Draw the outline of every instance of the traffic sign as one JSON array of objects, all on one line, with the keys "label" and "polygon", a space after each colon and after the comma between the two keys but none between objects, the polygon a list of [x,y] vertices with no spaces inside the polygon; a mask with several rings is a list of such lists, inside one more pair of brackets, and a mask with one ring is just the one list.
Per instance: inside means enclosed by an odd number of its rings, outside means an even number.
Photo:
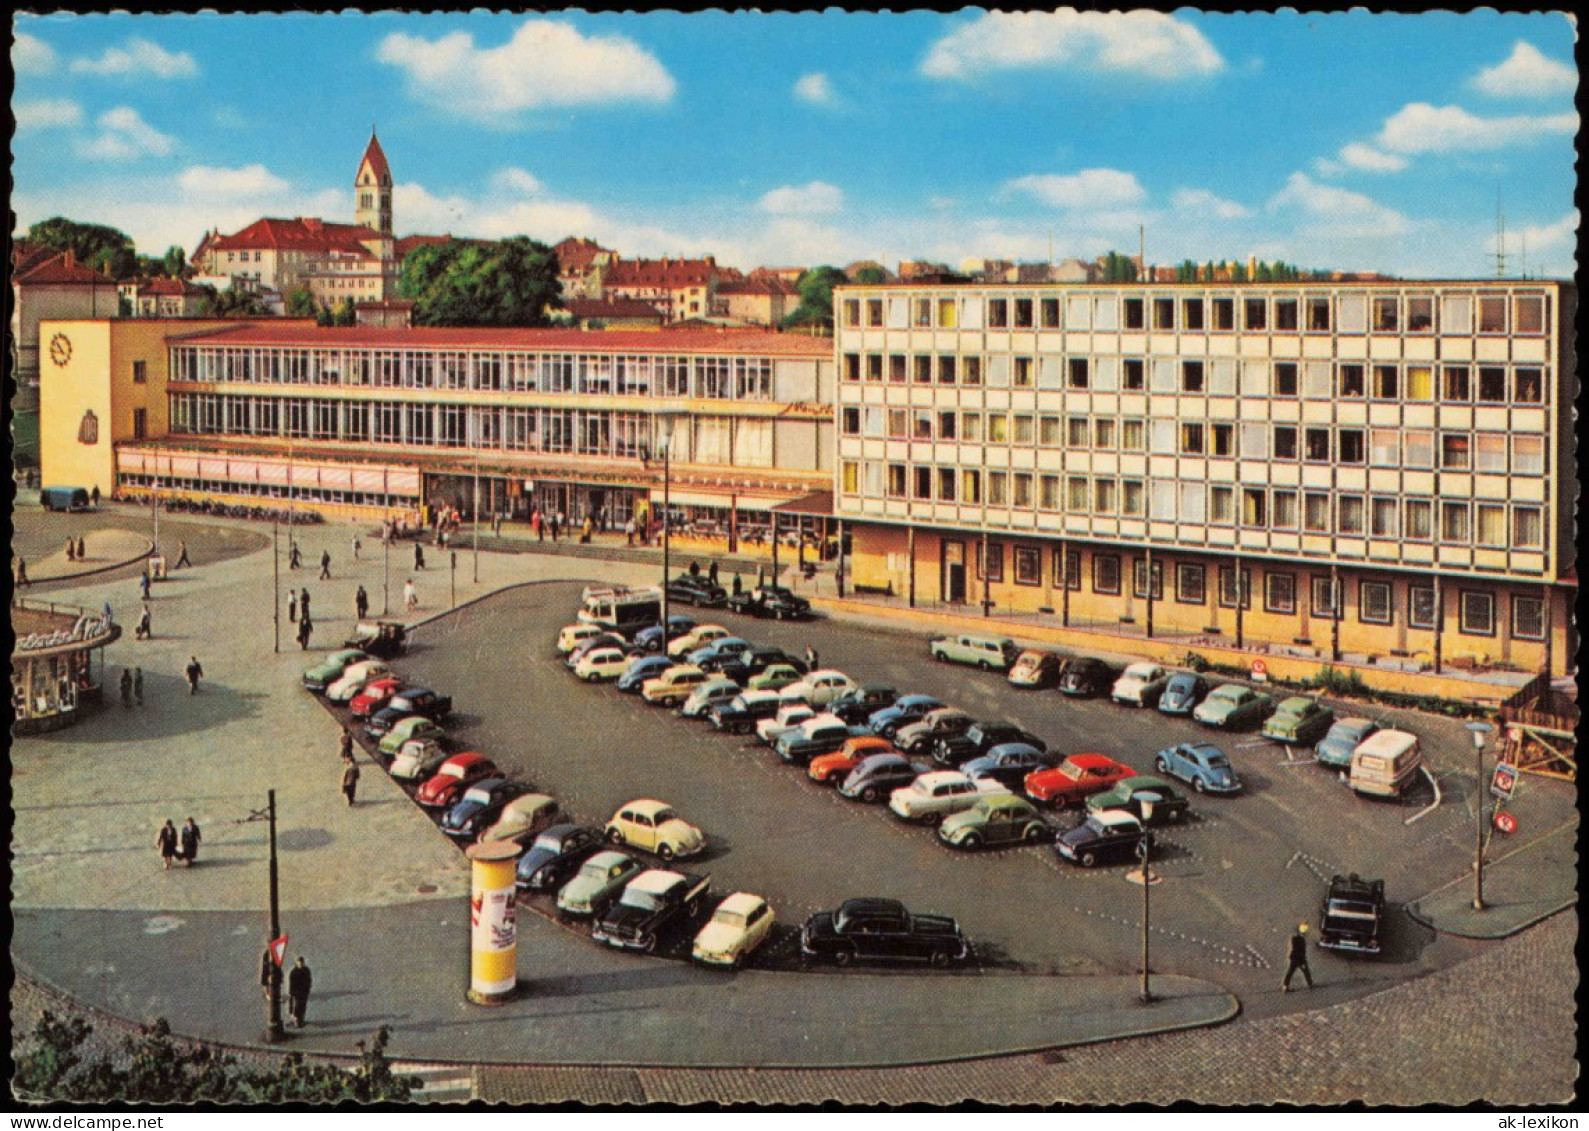
[{"label": "traffic sign", "polygon": [[1261,659],[1256,658],[1252,661],[1251,668],[1251,675],[1253,680],[1264,683],[1267,679],[1267,667],[1265,661]]},{"label": "traffic sign", "polygon": [[1496,813],[1494,819],[1495,828],[1504,834],[1511,835],[1517,830],[1518,824],[1517,818],[1510,812],[1503,810]]},{"label": "traffic sign", "polygon": [[267,947],[278,968],[284,964],[289,935],[285,933],[278,938],[271,941]]},{"label": "traffic sign", "polygon": [[1511,800],[1516,789],[1519,772],[1516,766],[1502,762],[1495,766],[1492,778],[1491,789],[1492,795],[1505,801]]}]

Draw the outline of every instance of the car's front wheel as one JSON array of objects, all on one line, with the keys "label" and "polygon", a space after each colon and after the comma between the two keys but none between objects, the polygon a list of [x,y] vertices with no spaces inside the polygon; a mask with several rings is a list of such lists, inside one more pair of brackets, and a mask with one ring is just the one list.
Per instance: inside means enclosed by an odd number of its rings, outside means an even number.
[{"label": "car's front wheel", "polygon": [[992,671],[992,666],[990,662],[986,660],[980,660],[978,664],[979,669],[985,672]]},{"label": "car's front wheel", "polygon": [[981,835],[975,832],[970,832],[965,835],[959,843],[960,847],[970,850],[975,850],[980,848],[983,842]]},{"label": "car's front wheel", "polygon": [[1155,760],[1155,767],[1159,773],[1164,774],[1169,772],[1169,765],[1167,759],[1160,757]]},{"label": "car's front wheel", "polygon": [[860,798],[863,802],[872,803],[878,800],[879,792],[875,787],[867,787],[861,791]]},{"label": "car's front wheel", "polygon": [[671,862],[675,857],[676,853],[674,849],[671,845],[664,843],[658,847],[657,854],[664,862]]},{"label": "car's front wheel", "polygon": [[930,955],[929,961],[930,965],[936,968],[945,968],[949,965],[950,957],[947,951],[937,950]]},{"label": "car's front wheel", "polygon": [[1197,793],[1202,794],[1206,793],[1207,787],[1204,780],[1199,777],[1194,781],[1193,786],[1194,789]]},{"label": "car's front wheel", "polygon": [[607,841],[611,844],[621,846],[626,842],[622,831],[616,828],[611,828],[607,830],[606,837]]},{"label": "car's front wheel", "polygon": [[1035,824],[1027,828],[1023,838],[1030,843],[1035,843],[1039,842],[1043,839],[1045,832],[1045,826]]},{"label": "car's front wheel", "polygon": [[842,967],[848,967],[852,965],[855,959],[855,952],[851,949],[841,949],[834,952],[833,959],[835,965]]},{"label": "car's front wheel", "polygon": [[1091,868],[1096,864],[1097,859],[1094,853],[1090,852],[1083,852],[1078,858],[1078,863],[1085,868]]},{"label": "car's front wheel", "polygon": [[938,825],[942,822],[944,816],[940,813],[932,812],[923,815],[920,819],[922,823],[930,827]]}]

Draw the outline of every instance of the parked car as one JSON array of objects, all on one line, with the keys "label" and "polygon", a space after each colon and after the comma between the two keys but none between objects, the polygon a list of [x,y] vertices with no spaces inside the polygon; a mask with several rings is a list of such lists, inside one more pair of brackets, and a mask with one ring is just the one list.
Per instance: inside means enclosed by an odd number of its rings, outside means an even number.
[{"label": "parked car", "polygon": [[[633,639],[633,644],[636,650],[652,653],[661,653],[664,641],[664,634],[662,625],[654,625],[637,631]],[[683,637],[698,627],[697,621],[689,616],[669,615],[666,638],[669,643]]]},{"label": "parked car", "polygon": [[607,648],[616,649],[627,656],[630,651],[630,644],[620,633],[604,631],[582,640],[565,656],[565,666],[571,671],[576,670],[580,662],[589,654],[599,648]]},{"label": "parked car", "polygon": [[712,706],[732,700],[741,690],[740,686],[732,680],[720,675],[714,675],[695,687],[681,708],[681,715],[688,718],[704,718]]},{"label": "parked car", "polygon": [[1026,650],[1019,654],[1007,674],[1007,680],[1012,686],[1026,688],[1042,688],[1056,685],[1063,660],[1056,653],[1040,650]]},{"label": "parked car", "polygon": [[432,776],[449,755],[437,739],[405,739],[387,770],[391,776],[399,781],[420,781]]},{"label": "parked car", "polygon": [[529,891],[551,891],[561,887],[586,860],[604,849],[601,829],[567,823],[547,827],[535,839],[516,865],[516,886]]},{"label": "parked car", "polygon": [[1198,723],[1230,730],[1236,730],[1258,724],[1274,709],[1273,697],[1240,684],[1226,683],[1216,688],[1193,711],[1192,716]]},{"label": "parked car", "polygon": [[1207,792],[1233,794],[1240,791],[1241,783],[1227,756],[1214,745],[1206,743],[1187,743],[1168,748],[1156,754],[1155,765],[1160,774],[1168,774],[1188,783],[1199,793]]},{"label": "parked car", "polygon": [[573,669],[575,676],[588,682],[598,682],[617,679],[627,670],[631,657],[623,650],[615,646],[604,645],[584,653]]},{"label": "parked car", "polygon": [[1101,694],[1111,687],[1116,677],[1115,669],[1104,661],[1090,657],[1075,657],[1065,660],[1062,665],[1057,686],[1061,693],[1074,697],[1089,697]]},{"label": "parked car", "polygon": [[704,668],[732,679],[744,686],[750,686],[755,678],[764,674],[774,667],[788,667],[804,676],[806,665],[777,647],[757,646],[747,646],[737,650],[726,650],[714,653],[703,662]]},{"label": "parked car", "polygon": [[773,718],[785,704],[779,693],[770,691],[744,692],[725,702],[707,709],[707,716],[715,728],[730,734],[748,734],[763,720]]},{"label": "parked car", "polygon": [[1113,702],[1138,707],[1151,707],[1156,705],[1170,678],[1170,674],[1160,665],[1148,661],[1129,664],[1112,686],[1110,696]]},{"label": "parked car", "polygon": [[310,691],[323,692],[329,685],[340,677],[350,665],[370,659],[366,653],[359,649],[345,648],[332,653],[302,673],[301,680],[303,686]]},{"label": "parked car", "polygon": [[853,725],[866,725],[872,714],[893,704],[899,696],[893,687],[879,684],[866,684],[840,695],[828,705],[828,710]]},{"label": "parked car", "polygon": [[1304,696],[1293,696],[1282,700],[1264,723],[1260,732],[1263,737],[1289,744],[1311,745],[1321,739],[1334,721],[1334,710],[1314,699]]},{"label": "parked car", "polygon": [[845,740],[837,750],[813,757],[807,768],[808,775],[812,780],[825,785],[837,786],[865,758],[875,753],[899,753],[889,741],[868,733],[864,733]]},{"label": "parked car", "polygon": [[366,729],[372,736],[383,734],[400,719],[415,716],[427,718],[439,722],[452,713],[453,702],[450,696],[441,695],[429,689],[413,687],[401,689],[390,697],[369,719]]},{"label": "parked car", "polygon": [[900,697],[891,705],[874,712],[867,721],[869,728],[876,734],[892,740],[899,729],[921,719],[930,712],[946,705],[932,696],[916,694]]},{"label": "parked car", "polygon": [[403,654],[406,649],[406,628],[403,624],[392,621],[358,622],[352,635],[344,643],[344,647],[359,649],[371,657],[389,660]]},{"label": "parked car", "polygon": [[474,782],[497,775],[498,771],[493,762],[480,753],[468,752],[451,756],[440,765],[434,775],[422,783],[415,795],[418,804],[430,808],[449,806]]},{"label": "parked car", "polygon": [[617,678],[615,686],[621,691],[634,694],[640,693],[646,681],[656,678],[680,662],[676,660],[662,655],[646,655],[631,659],[625,671]]},{"label": "parked car", "polygon": [[780,662],[769,665],[760,673],[749,677],[745,687],[750,690],[781,690],[801,681],[804,673],[791,663]]},{"label": "parked car", "polygon": [[1163,779],[1149,775],[1136,775],[1124,779],[1108,790],[1090,797],[1086,801],[1087,812],[1094,814],[1107,810],[1118,810],[1130,813],[1146,827],[1181,822],[1188,814],[1188,800]]},{"label": "parked car", "polygon": [[696,855],[706,847],[706,838],[700,829],[682,820],[671,806],[653,799],[639,799],[622,806],[607,823],[604,833],[608,842],[615,845],[627,845],[654,853],[664,860]]},{"label": "parked car", "polygon": [[807,704],[780,700],[781,705],[774,716],[759,721],[756,725],[757,735],[765,745],[774,746],[779,736],[786,732],[796,728],[808,720],[816,716],[817,712]]},{"label": "parked car", "polygon": [[960,766],[960,771],[973,778],[990,778],[999,782],[1014,793],[1021,790],[1028,775],[1038,770],[1051,767],[1057,760],[1045,750],[1024,742],[1009,742],[995,746],[985,754],[967,761]]},{"label": "parked car", "polygon": [[694,577],[688,574],[682,574],[667,583],[666,589],[670,602],[702,607],[724,607],[727,603],[727,591],[721,586],[710,582],[703,578]]},{"label": "parked car", "polygon": [[442,831],[453,838],[472,840],[484,829],[494,822],[498,814],[507,803],[532,791],[533,787],[528,783],[514,781],[498,777],[480,779],[466,789],[444,815],[441,824]]},{"label": "parked car", "polygon": [[1027,776],[1024,783],[1025,793],[1035,801],[1061,807],[1082,802],[1087,797],[1104,790],[1135,773],[1133,769],[1100,753],[1080,753],[1069,756],[1059,766],[1035,771]]},{"label": "parked car", "polygon": [[375,659],[367,659],[348,666],[336,680],[327,686],[325,695],[328,701],[336,703],[348,703],[368,684],[380,678],[394,678],[394,673],[386,661]]},{"label": "parked car", "polygon": [[701,624],[676,638],[670,638],[666,653],[671,656],[685,656],[718,640],[728,638],[732,635],[727,628],[716,624]]},{"label": "parked car", "polygon": [[899,727],[892,738],[896,745],[909,756],[926,757],[932,752],[938,742],[961,735],[975,725],[976,720],[965,711],[952,707],[940,707],[929,712],[920,719]]},{"label": "parked car", "polygon": [[945,817],[939,827],[939,838],[951,846],[970,850],[1007,843],[1036,843],[1053,838],[1053,832],[1029,801],[1013,795],[991,795],[979,798],[968,808]]},{"label": "parked car", "polygon": [[1361,795],[1396,797],[1407,791],[1417,778],[1422,765],[1421,744],[1417,735],[1396,729],[1382,729],[1359,745],[1353,754],[1348,779],[1349,788]]},{"label": "parked car", "polygon": [[733,611],[757,617],[782,620],[789,619],[805,619],[811,615],[811,606],[809,601],[785,588],[777,586],[761,586],[728,596],[728,607]]},{"label": "parked car", "polygon": [[941,766],[957,766],[986,754],[996,747],[1011,743],[1019,743],[1042,752],[1048,748],[1044,740],[1011,723],[1003,722],[979,721],[959,734],[947,735],[936,740],[932,749],[934,762]]},{"label": "parked car", "polygon": [[556,650],[565,656],[581,642],[602,634],[603,630],[598,626],[581,622],[567,625],[559,631],[555,643]]},{"label": "parked car", "polygon": [[826,708],[836,700],[858,688],[858,684],[843,672],[832,669],[823,669],[807,674],[785,689],[796,694],[815,707]]},{"label": "parked car", "polygon": [[1205,678],[1194,673],[1182,672],[1171,676],[1158,701],[1158,710],[1164,714],[1178,716],[1190,715],[1195,706],[1208,694],[1211,685]]},{"label": "parked car", "polygon": [[377,746],[378,753],[394,757],[409,741],[429,741],[439,743],[445,738],[445,731],[441,724],[422,716],[408,716],[398,720],[381,736]]},{"label": "parked car", "polygon": [[1090,816],[1085,822],[1059,835],[1054,846],[1061,858],[1088,868],[1100,863],[1138,858],[1147,835],[1137,818],[1120,810],[1105,810]]},{"label": "parked car", "polygon": [[1335,721],[1328,732],[1315,748],[1316,761],[1322,765],[1341,768],[1350,768],[1353,754],[1359,745],[1381,729],[1379,722],[1359,717],[1349,717]]},{"label": "parked car", "polygon": [[695,937],[691,955],[694,960],[709,965],[737,968],[770,936],[775,917],[771,906],[762,897],[744,892],[734,892],[717,907],[711,918]]},{"label": "parked car", "polygon": [[683,661],[696,666],[707,664],[716,665],[717,661],[737,656],[740,652],[752,650],[755,646],[749,641],[739,637],[728,636],[716,639],[689,652],[683,656]]},{"label": "parked car", "polygon": [[597,915],[592,932],[595,940],[617,948],[652,953],[666,933],[692,925],[703,908],[709,888],[709,877],[661,869],[648,869],[629,881],[619,898]]},{"label": "parked car", "polygon": [[891,795],[893,790],[907,785],[929,769],[926,765],[909,762],[903,755],[895,753],[879,753],[866,756],[849,774],[839,786],[839,793],[846,798],[872,803]]},{"label": "parked car", "polygon": [[571,879],[559,889],[556,901],[558,909],[565,917],[590,916],[600,913],[619,895],[630,880],[645,870],[645,865],[628,854],[613,850],[602,850],[588,857]]},{"label": "parked car", "polygon": [[891,792],[889,809],[901,819],[934,825],[950,815],[972,806],[982,797],[1000,795],[1010,792],[999,782],[992,779],[974,779],[956,770],[936,770],[919,776],[908,785]]},{"label": "parked car", "polygon": [[1327,949],[1367,954],[1378,954],[1381,950],[1380,932],[1385,910],[1384,880],[1365,881],[1355,873],[1345,876],[1333,875],[1321,908],[1319,946]]},{"label": "parked car", "polygon": [[509,841],[522,848],[542,829],[556,819],[560,808],[555,799],[545,793],[531,792],[515,798],[502,807],[495,820],[479,834],[478,839],[481,843]]},{"label": "parked car", "polygon": [[784,763],[805,766],[816,757],[836,751],[849,739],[870,734],[864,728],[850,726],[834,715],[824,713],[815,715],[796,728],[780,734],[773,744],[774,749]]},{"label": "parked car", "polygon": [[826,960],[845,967],[857,961],[880,960],[926,961],[937,967],[965,959],[971,953],[956,921],[948,916],[912,914],[896,899],[848,899],[835,911],[814,914],[802,928],[800,945],[803,958]]},{"label": "parked car", "polygon": [[404,685],[402,681],[394,675],[373,680],[364,686],[350,701],[350,712],[354,719],[368,718]]},{"label": "parked car", "polygon": [[1007,671],[1014,663],[1020,651],[1010,639],[970,634],[934,636],[928,641],[929,655],[939,662],[956,662],[975,666],[985,671],[997,670]]},{"label": "parked car", "polygon": [[694,690],[709,678],[701,669],[688,665],[674,665],[653,678],[643,682],[640,693],[646,702],[667,707],[673,707],[682,704]]}]

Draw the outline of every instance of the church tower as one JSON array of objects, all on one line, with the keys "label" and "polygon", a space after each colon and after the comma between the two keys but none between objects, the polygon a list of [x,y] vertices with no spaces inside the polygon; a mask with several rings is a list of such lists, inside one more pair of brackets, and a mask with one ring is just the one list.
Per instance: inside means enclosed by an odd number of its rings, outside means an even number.
[{"label": "church tower", "polygon": [[355,223],[389,236],[393,235],[392,179],[389,166],[372,125],[372,135],[362,158],[355,181]]}]

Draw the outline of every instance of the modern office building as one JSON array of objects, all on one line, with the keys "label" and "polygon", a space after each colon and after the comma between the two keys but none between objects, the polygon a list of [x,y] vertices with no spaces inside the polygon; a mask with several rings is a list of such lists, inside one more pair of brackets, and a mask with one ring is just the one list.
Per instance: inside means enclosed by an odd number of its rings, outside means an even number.
[{"label": "modern office building", "polygon": [[1101,286],[850,286],[837,290],[838,454],[835,511],[853,533],[853,582],[928,602],[1032,613],[1071,625],[1117,626],[1195,641],[1272,645],[1329,658],[1344,652],[1563,671],[1573,662],[1577,472],[1573,439],[1575,287],[1554,281],[1499,281]]}]

